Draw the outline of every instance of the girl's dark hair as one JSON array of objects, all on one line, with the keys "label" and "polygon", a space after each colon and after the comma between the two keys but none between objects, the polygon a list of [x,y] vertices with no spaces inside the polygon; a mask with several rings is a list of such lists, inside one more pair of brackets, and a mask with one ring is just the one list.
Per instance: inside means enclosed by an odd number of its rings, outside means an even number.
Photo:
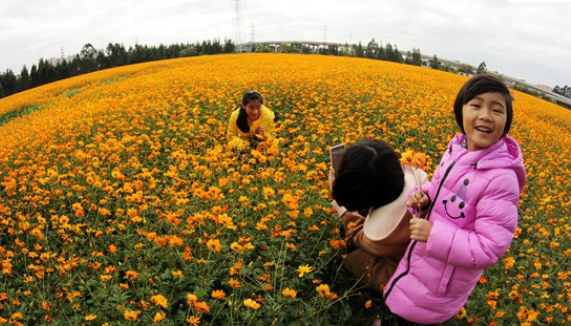
[{"label": "girl's dark hair", "polygon": [[339,205],[344,206],[350,211],[361,211],[380,207],[392,202],[399,197],[404,188],[404,172],[397,156],[387,143],[379,140],[367,139],[358,142],[347,148],[343,158],[333,186],[334,197]]},{"label": "girl's dark hair", "polygon": [[259,92],[252,90],[245,93],[242,99],[241,105],[238,109],[240,110],[236,123],[238,127],[241,131],[245,133],[249,132],[249,127],[247,119],[247,114],[245,108],[250,102],[256,100],[260,101],[260,104],[263,104],[263,98]]},{"label": "girl's dark hair", "polygon": [[510,129],[513,117],[513,110],[512,103],[513,99],[507,86],[498,78],[492,75],[481,74],[473,77],[465,83],[457,95],[454,105],[454,112],[458,126],[460,127],[462,133],[466,133],[463,126],[463,115],[462,110],[464,105],[477,96],[481,94],[490,92],[503,94],[505,100],[507,117],[503,135],[506,135]]}]

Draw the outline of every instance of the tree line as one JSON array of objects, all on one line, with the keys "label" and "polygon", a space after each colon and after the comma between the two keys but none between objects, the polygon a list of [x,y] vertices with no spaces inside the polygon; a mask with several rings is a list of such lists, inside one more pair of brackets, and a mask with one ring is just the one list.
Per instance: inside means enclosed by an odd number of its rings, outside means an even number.
[{"label": "tree line", "polygon": [[[127,49],[121,44],[110,42],[104,50],[98,50],[90,43],[84,45],[81,51],[68,59],[47,60],[42,58],[28,70],[25,65],[18,75],[10,69],[0,75],[0,98],[5,97],[32,88],[63,79],[100,70],[132,64],[174,58],[236,52],[236,45],[230,40],[221,41],[216,39],[200,42],[153,46],[139,45],[131,46]],[[320,47],[316,50],[301,43],[282,43],[277,51],[266,45],[251,44],[250,52],[315,53],[344,56],[351,56],[390,61],[421,66],[422,62],[420,48],[409,51],[403,56],[396,45],[388,43],[384,46],[373,39],[365,46],[360,43],[350,45],[330,44],[326,47]],[[435,55],[430,65],[432,68],[446,70],[439,64]]]},{"label": "tree line", "polygon": [[554,93],[561,95],[568,98],[571,98],[571,87],[570,87],[566,85],[563,87],[556,85],[554,89],[553,90]]},{"label": "tree line", "polygon": [[235,44],[227,39],[223,44],[218,40],[211,40],[196,43],[163,45],[155,46],[139,45],[131,46],[127,49],[121,44],[110,42],[104,50],[98,50],[90,43],[84,45],[80,53],[76,54],[70,59],[59,59],[55,64],[42,58],[29,69],[25,65],[17,76],[10,68],[0,75],[0,98],[32,88],[63,79],[100,70],[132,64],[181,57],[235,52]]}]

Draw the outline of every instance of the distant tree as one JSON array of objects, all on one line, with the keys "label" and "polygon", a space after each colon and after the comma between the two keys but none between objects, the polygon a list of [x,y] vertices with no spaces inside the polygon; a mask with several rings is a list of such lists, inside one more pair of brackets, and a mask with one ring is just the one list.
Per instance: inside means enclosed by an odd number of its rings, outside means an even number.
[{"label": "distant tree", "polygon": [[129,62],[129,56],[126,50],[122,44],[114,43],[116,44],[109,43],[106,48],[105,52],[110,62],[110,66],[115,67],[124,65]]},{"label": "distant tree", "polygon": [[421,66],[422,64],[422,60],[421,53],[420,49],[415,49],[414,47],[412,53],[411,64],[414,65]]},{"label": "distant tree", "polygon": [[332,55],[339,55],[340,49],[339,51],[339,46],[335,44],[331,44],[329,45],[328,46],[328,53]]},{"label": "distant tree", "polygon": [[231,53],[235,52],[235,46],[231,39],[227,39],[224,44],[223,53]]},{"label": "distant tree", "polygon": [[458,70],[459,73],[467,75],[471,75],[474,74],[474,69],[471,65],[465,64],[461,64]]},{"label": "distant tree", "polygon": [[195,46],[191,44],[190,43],[187,47],[181,50],[179,56],[182,57],[196,56],[198,53],[198,52]]},{"label": "distant tree", "polygon": [[95,59],[97,55],[97,51],[93,46],[91,43],[86,43],[88,44],[85,44],[80,53],[82,58],[86,58]]},{"label": "distant tree", "polygon": [[29,89],[31,86],[31,82],[29,73],[27,67],[24,65],[21,71],[19,79],[19,91],[21,91]]},{"label": "distant tree", "polygon": [[441,64],[440,63],[436,54],[435,54],[430,62],[430,67],[433,69],[440,69]]},{"label": "distant tree", "polygon": [[367,58],[374,59],[378,59],[377,54],[379,49],[379,45],[375,40],[374,37],[367,45],[365,52],[365,57]]},{"label": "distant tree", "polygon": [[354,46],[355,48],[354,52],[356,57],[363,57],[365,56],[365,52],[361,43],[361,41],[360,40],[358,44]]},{"label": "distant tree", "polygon": [[58,79],[64,79],[69,77],[72,76],[69,64],[68,63],[65,59],[60,62],[56,66],[55,68]]},{"label": "distant tree", "polygon": [[571,98],[571,87],[570,87],[566,85],[563,87],[556,85],[554,89],[553,90],[554,93],[564,96],[568,98]]},{"label": "distant tree", "polygon": [[394,54],[394,50],[392,44],[389,42],[388,42],[385,47],[385,58],[383,59],[391,61],[395,61]]},{"label": "distant tree", "polygon": [[258,47],[256,52],[266,53],[275,52],[267,45],[262,45]]},{"label": "distant tree", "polygon": [[387,60],[387,57],[385,48],[384,48],[381,43],[378,48],[378,50],[376,56],[379,60]]},{"label": "distant tree", "polygon": [[398,46],[395,45],[392,56],[392,61],[400,63],[404,62],[404,61],[403,57],[401,53],[398,49]]},{"label": "distant tree", "polygon": [[300,51],[298,47],[296,45],[287,43],[281,43],[280,46],[280,52],[283,53],[299,53]]},{"label": "distant tree", "polygon": [[1,84],[3,90],[4,96],[7,96],[15,93],[18,92],[18,82],[17,78],[11,69],[7,69],[6,72],[0,75],[0,86]]},{"label": "distant tree", "polygon": [[485,61],[481,62],[477,69],[477,74],[485,73],[486,71],[487,70]]},{"label": "distant tree", "polygon": [[[308,46],[306,45],[302,45],[301,49],[301,53],[304,54],[308,54],[312,53],[312,49]],[[259,50],[258,52],[260,52]]]}]

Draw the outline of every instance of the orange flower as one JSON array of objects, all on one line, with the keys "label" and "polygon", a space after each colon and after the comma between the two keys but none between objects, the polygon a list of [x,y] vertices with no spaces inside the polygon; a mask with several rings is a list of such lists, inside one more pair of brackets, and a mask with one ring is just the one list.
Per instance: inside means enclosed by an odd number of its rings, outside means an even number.
[{"label": "orange flower", "polygon": [[211,297],[215,299],[225,299],[225,295],[226,295],[223,290],[213,290],[211,293]]},{"label": "orange flower", "polygon": [[166,313],[165,313],[161,311],[159,312],[157,312],[154,317],[153,320],[155,323],[159,323],[166,318]]},{"label": "orange flower", "polygon": [[197,312],[198,313],[208,313],[210,312],[210,308],[208,304],[205,302],[201,301],[197,301],[193,305]]},{"label": "orange flower", "polygon": [[160,295],[156,295],[152,296],[150,300],[157,306],[160,306],[166,309],[167,307],[168,309],[168,301],[165,296],[158,294]]},{"label": "orange flower", "polygon": [[255,301],[251,299],[245,299],[243,302],[244,306],[245,306],[254,310],[260,309],[261,305]]},{"label": "orange flower", "polygon": [[137,311],[130,310],[126,310],[124,314],[124,318],[127,320],[136,322],[138,319],[138,317],[141,312],[142,311],[135,310]]},{"label": "orange flower", "polygon": [[282,291],[282,295],[286,297],[288,297],[292,299],[295,299],[297,295],[297,293],[296,291],[291,289],[288,287],[287,287]]},{"label": "orange flower", "polygon": [[200,320],[200,318],[199,317],[191,316],[190,317],[186,319],[186,322],[193,326],[199,326]]},{"label": "orange flower", "polygon": [[217,239],[210,239],[209,241],[208,239],[206,246],[207,244],[208,249],[216,253],[220,251],[222,247],[222,246],[219,240]]},{"label": "orange flower", "polygon": [[127,274],[125,274],[128,279],[135,280],[138,278],[138,275],[136,271],[130,270],[125,273]]}]

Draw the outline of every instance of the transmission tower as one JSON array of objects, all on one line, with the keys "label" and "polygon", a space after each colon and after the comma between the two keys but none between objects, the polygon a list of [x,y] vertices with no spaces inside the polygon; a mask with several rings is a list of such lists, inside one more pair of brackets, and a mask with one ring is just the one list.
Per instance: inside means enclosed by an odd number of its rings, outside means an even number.
[{"label": "transmission tower", "polygon": [[237,45],[242,42],[241,41],[242,21],[242,6],[241,1],[243,0],[232,0],[234,4],[234,14],[233,25],[235,40],[234,40],[236,45]]}]

